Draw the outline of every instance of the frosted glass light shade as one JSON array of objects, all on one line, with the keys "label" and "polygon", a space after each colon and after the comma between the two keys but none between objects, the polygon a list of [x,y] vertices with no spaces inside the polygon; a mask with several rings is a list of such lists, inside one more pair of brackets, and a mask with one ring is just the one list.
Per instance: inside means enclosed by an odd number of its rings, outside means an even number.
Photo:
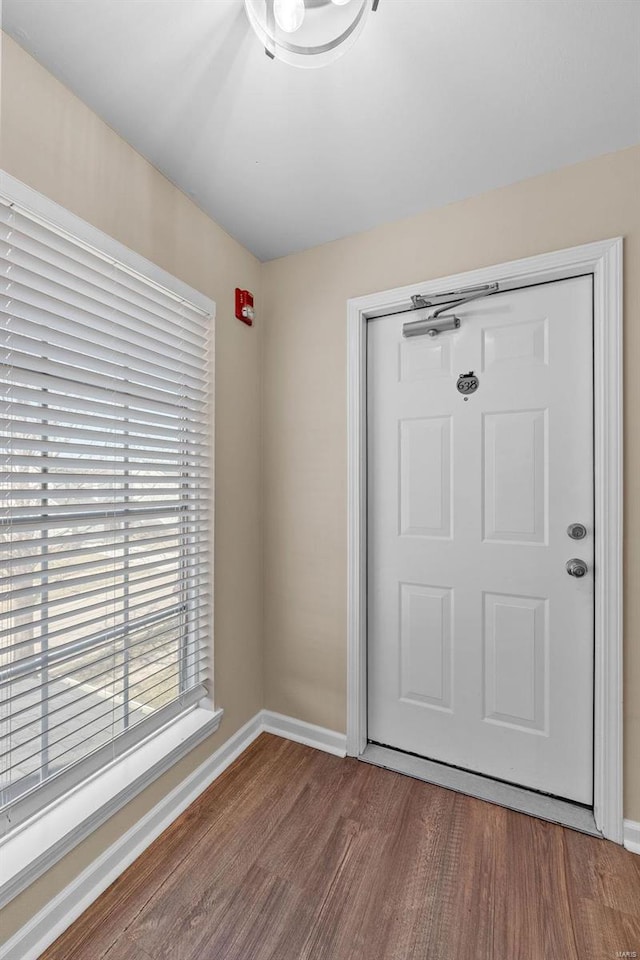
[{"label": "frosted glass light shade", "polygon": [[285,32],[292,33],[296,32],[301,26],[304,20],[305,13],[304,0],[274,0],[274,10],[276,25]]},{"label": "frosted glass light shade", "polygon": [[244,0],[246,12],[250,23],[267,52],[274,57],[288,64],[301,67],[316,67],[323,66],[336,60],[351,48],[364,28],[373,5],[373,0],[345,0],[337,3],[332,0],[304,0],[304,17],[295,34],[282,30],[275,15],[275,0]]}]

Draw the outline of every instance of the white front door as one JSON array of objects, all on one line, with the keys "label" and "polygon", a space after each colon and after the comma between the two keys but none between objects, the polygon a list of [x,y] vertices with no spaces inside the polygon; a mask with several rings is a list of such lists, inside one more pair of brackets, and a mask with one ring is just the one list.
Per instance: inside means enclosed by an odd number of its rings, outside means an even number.
[{"label": "white front door", "polygon": [[[368,329],[368,737],[371,741],[589,805],[592,801],[594,607],[592,277],[581,277],[500,293],[456,309],[460,329],[403,340],[402,327],[411,315],[370,320]],[[478,390],[466,395],[457,389],[458,377],[472,372],[478,379]],[[570,575],[565,564],[574,557],[587,563],[588,572],[581,578]],[[583,540],[570,539],[568,526],[583,523],[588,533]]]}]

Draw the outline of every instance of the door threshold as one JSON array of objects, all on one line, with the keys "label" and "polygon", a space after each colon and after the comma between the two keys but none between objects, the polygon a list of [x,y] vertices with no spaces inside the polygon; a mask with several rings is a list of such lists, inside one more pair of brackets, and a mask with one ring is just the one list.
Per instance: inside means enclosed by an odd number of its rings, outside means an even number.
[{"label": "door threshold", "polygon": [[532,816],[555,823],[583,833],[601,838],[603,834],[597,829],[592,809],[487,777],[370,742],[358,759],[362,761],[406,775]]}]

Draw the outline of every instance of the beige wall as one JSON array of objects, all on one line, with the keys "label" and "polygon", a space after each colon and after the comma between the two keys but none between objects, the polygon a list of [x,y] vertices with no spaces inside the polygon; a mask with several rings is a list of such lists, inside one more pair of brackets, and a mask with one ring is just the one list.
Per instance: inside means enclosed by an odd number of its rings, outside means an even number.
[{"label": "beige wall", "polygon": [[215,699],[226,711],[220,730],[97,831],[0,913],[0,941],[4,940],[234,732],[262,707],[260,449],[260,323],[250,330],[232,315],[235,285],[260,293],[260,263],[220,228],[7,36],[3,34],[0,116],[0,163],[1,167],[216,301],[216,474]]},{"label": "beige wall", "polygon": [[625,303],[626,516],[625,586],[625,816],[640,821],[640,495],[640,431],[637,424],[640,402],[640,146],[609,155],[266,264],[262,275],[267,317],[264,347],[264,365],[265,661],[266,707],[344,732],[346,715],[346,304],[348,298],[609,237],[624,235]]}]

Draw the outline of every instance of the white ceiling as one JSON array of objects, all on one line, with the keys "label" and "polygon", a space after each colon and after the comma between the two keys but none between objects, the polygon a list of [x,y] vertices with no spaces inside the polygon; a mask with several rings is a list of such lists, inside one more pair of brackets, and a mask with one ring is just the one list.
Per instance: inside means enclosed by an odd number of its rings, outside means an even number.
[{"label": "white ceiling", "polygon": [[263,260],[277,257],[640,141],[640,3],[635,0],[382,0],[354,49],[341,60],[323,69],[303,70],[269,60],[248,25],[241,0],[3,0],[3,28],[226,229]]}]

